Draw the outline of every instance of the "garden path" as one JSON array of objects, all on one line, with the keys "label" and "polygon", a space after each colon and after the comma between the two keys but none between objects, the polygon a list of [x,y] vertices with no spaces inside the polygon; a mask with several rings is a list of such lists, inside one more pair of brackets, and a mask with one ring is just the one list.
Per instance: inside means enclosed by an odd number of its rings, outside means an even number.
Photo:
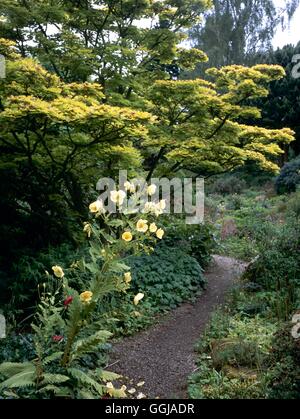
[{"label": "garden path", "polygon": [[[207,288],[197,299],[194,304],[186,303],[162,317],[158,323],[148,329],[114,344],[109,369],[126,377],[134,383],[130,386],[144,393],[150,398],[167,398],[174,399],[187,397],[186,388],[187,378],[196,368],[196,355],[194,351],[194,346],[201,336],[209,320],[211,315],[218,305],[224,303],[226,294],[247,267],[246,263],[227,257],[215,255],[212,263],[206,272]],[[134,384],[142,381],[146,383],[138,389]]]}]

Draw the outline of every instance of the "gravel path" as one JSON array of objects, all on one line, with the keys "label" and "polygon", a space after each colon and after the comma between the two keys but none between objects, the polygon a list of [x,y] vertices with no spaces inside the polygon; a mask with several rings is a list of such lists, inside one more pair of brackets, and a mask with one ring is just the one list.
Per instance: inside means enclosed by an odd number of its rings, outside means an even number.
[{"label": "gravel path", "polygon": [[173,399],[186,397],[186,385],[187,377],[195,368],[196,355],[194,351],[194,346],[208,322],[216,306],[223,303],[227,292],[246,267],[246,264],[231,258],[220,256],[214,256],[213,262],[205,274],[207,281],[207,287],[194,304],[187,303],[172,311],[161,319],[159,323],[136,335],[122,340],[114,345],[111,360],[112,365],[109,369],[131,379],[135,383],[146,381],[141,390],[150,398],[168,398]]}]

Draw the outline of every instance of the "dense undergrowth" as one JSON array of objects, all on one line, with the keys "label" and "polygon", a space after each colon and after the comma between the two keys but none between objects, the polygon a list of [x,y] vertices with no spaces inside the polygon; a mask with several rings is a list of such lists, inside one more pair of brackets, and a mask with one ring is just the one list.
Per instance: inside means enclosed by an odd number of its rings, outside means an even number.
[{"label": "dense undergrowth", "polygon": [[[230,293],[226,306],[215,313],[203,337],[197,346],[198,368],[189,378],[189,394],[191,398],[300,398],[300,342],[290,333],[295,325],[292,321],[300,306],[300,199],[299,190],[289,195],[276,195],[272,183],[265,184],[263,188],[256,185],[247,189],[247,182],[222,178],[208,186],[206,204],[206,224],[197,226],[186,225],[184,219],[161,216],[158,227],[165,228],[164,240],[158,242],[154,251],[129,255],[126,259],[126,266],[121,263],[117,270],[130,269],[130,287],[123,292],[117,287],[103,296],[100,303],[95,305],[91,319],[96,325],[97,330],[104,330],[108,333],[97,340],[97,350],[85,352],[71,371],[72,389],[71,398],[87,398],[85,388],[96,384],[87,383],[89,379],[94,380],[95,376],[79,378],[80,372],[98,371],[100,381],[114,380],[119,377],[106,372],[111,348],[111,339],[120,339],[152,324],[161,314],[188,300],[193,301],[205,286],[203,272],[214,252],[248,261],[250,265],[239,284]],[[70,287],[76,290],[86,289],[90,281],[90,274],[95,275],[102,264],[93,267],[93,242],[89,240],[76,248],[68,244],[46,249],[36,257],[25,256],[17,266],[10,290],[12,298],[3,309],[8,321],[8,337],[0,342],[0,362],[25,363],[37,356],[36,331],[31,325],[36,319],[35,311],[44,287],[48,287],[49,273],[54,263],[63,266]],[[62,376],[60,369],[57,377],[52,376],[44,392],[38,393],[30,386],[20,390],[3,388],[0,395],[5,398],[37,398],[70,397],[69,389],[56,390],[55,396],[51,389]],[[54,348],[63,343],[52,341],[45,365],[49,362],[51,367]],[[123,390],[114,388],[110,395],[117,397],[126,397]],[[142,301],[137,305],[133,302],[136,295],[143,295]],[[102,386],[98,389],[102,395],[108,390]],[[89,269],[82,269],[83,259],[87,265]],[[58,330],[56,338],[61,338]],[[5,379],[5,372],[0,379]]]},{"label": "dense undergrowth", "polygon": [[241,281],[230,293],[226,306],[215,313],[203,337],[197,346],[198,358],[198,368],[189,378],[189,393],[191,398],[234,399],[273,398],[300,399],[300,340],[297,336],[298,324],[295,315],[300,308],[300,221],[299,217],[300,199],[299,191],[289,195],[275,196],[270,187],[264,190],[246,190],[238,194],[212,195],[209,199],[209,209],[208,216],[215,220],[220,252],[251,262]]},{"label": "dense undergrowth", "polygon": [[[14,298],[3,308],[7,319],[7,337],[0,342],[0,396],[7,398],[51,398],[56,397],[93,398],[107,394],[116,397],[125,397],[125,390],[107,387],[105,383],[120,378],[106,370],[109,360],[111,340],[134,333],[156,321],[158,315],[188,300],[193,301],[205,286],[203,270],[209,262],[215,242],[210,226],[186,226],[183,221],[162,218],[159,225],[151,223],[152,234],[147,221],[142,219],[135,224],[128,220],[128,227],[134,230],[136,237],[120,237],[119,229],[126,226],[123,220],[105,220],[110,232],[91,224],[86,224],[84,229],[88,236],[88,243],[74,250],[68,245],[48,249],[40,253],[38,257],[24,257],[18,267],[10,290]],[[151,243],[153,234],[160,238],[163,232],[168,239],[158,242],[155,251]],[[53,274],[53,270],[55,276],[64,281],[60,286]],[[160,225],[166,225],[165,234]],[[84,289],[88,290],[79,294]]]}]

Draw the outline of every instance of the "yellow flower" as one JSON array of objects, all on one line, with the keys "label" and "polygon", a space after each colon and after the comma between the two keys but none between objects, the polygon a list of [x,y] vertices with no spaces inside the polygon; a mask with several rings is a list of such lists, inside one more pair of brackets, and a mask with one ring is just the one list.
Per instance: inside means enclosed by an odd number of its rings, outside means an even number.
[{"label": "yellow flower", "polygon": [[114,391],[115,389],[112,383],[111,382],[107,382],[106,385],[106,389],[108,394],[112,397],[113,397]]},{"label": "yellow flower", "polygon": [[124,279],[127,285],[128,284],[131,282],[132,278],[131,274],[130,272],[126,272],[124,275]]},{"label": "yellow flower", "polygon": [[164,234],[164,230],[162,229],[158,229],[156,232],[156,234],[157,238],[162,239]]},{"label": "yellow flower", "polygon": [[62,278],[64,277],[64,273],[62,268],[59,266],[52,266],[52,268],[54,275],[58,278]]},{"label": "yellow flower", "polygon": [[131,192],[129,193],[134,193],[135,191],[135,186],[134,184],[129,182],[130,181],[126,181],[124,184],[124,186],[125,190]]},{"label": "yellow flower", "polygon": [[161,200],[161,201],[157,203],[151,202],[146,202],[144,207],[142,211],[144,213],[150,213],[156,215],[157,217],[162,214],[163,214],[163,210],[165,209],[166,205],[165,200]]},{"label": "yellow flower", "polygon": [[89,209],[91,213],[99,213],[104,212],[103,202],[100,200],[98,200],[94,202],[89,205]]},{"label": "yellow flower", "polygon": [[117,393],[120,398],[126,398],[126,391],[127,387],[124,385],[122,385],[120,389],[119,391],[118,389],[118,393]]},{"label": "yellow flower", "polygon": [[144,213],[154,213],[155,209],[155,204],[151,202],[146,202],[143,210]]},{"label": "yellow flower", "polygon": [[85,224],[84,222],[84,225],[83,232],[87,233],[88,238],[90,238],[92,231],[92,229],[91,224],[86,222]]},{"label": "yellow flower", "polygon": [[118,191],[111,191],[110,194],[111,201],[115,203],[119,206],[121,206],[123,203],[126,196],[126,193],[122,190]]},{"label": "yellow flower", "polygon": [[125,398],[126,396],[126,392],[125,392],[127,388],[125,385],[121,385],[123,386],[119,389],[116,389],[111,382],[107,382],[109,383],[106,383],[106,390],[108,394],[112,397],[119,398]]},{"label": "yellow flower", "polygon": [[161,210],[165,210],[166,206],[166,201],[167,200],[163,199],[159,201],[158,206]]},{"label": "yellow flower", "polygon": [[138,293],[134,298],[133,303],[134,301],[134,305],[138,305],[139,301],[143,299],[144,298],[144,294],[142,293]]},{"label": "yellow flower", "polygon": [[91,302],[93,294],[91,291],[86,291],[80,294],[80,300],[83,302],[81,303],[87,304]]},{"label": "yellow flower", "polygon": [[149,229],[151,233],[155,233],[156,232],[158,228],[155,223],[151,223]]},{"label": "yellow flower", "polygon": [[144,213],[150,213],[156,215],[157,217],[162,214],[163,214],[163,210],[164,210],[166,206],[166,202],[165,200],[161,200],[161,201],[157,203],[151,202],[146,202],[146,203],[143,210]]},{"label": "yellow flower", "polygon": [[156,189],[157,189],[155,184],[152,184],[148,186],[147,189],[147,194],[150,196],[154,195],[156,191]]},{"label": "yellow flower", "polygon": [[137,221],[136,227],[137,231],[145,233],[148,229],[148,221],[143,219],[141,219]]},{"label": "yellow flower", "polygon": [[129,191],[131,186],[131,183],[128,181],[127,180],[124,184],[124,187],[126,191]]},{"label": "yellow flower", "polygon": [[133,238],[131,233],[127,231],[122,234],[122,239],[127,242],[130,242],[132,239]]}]

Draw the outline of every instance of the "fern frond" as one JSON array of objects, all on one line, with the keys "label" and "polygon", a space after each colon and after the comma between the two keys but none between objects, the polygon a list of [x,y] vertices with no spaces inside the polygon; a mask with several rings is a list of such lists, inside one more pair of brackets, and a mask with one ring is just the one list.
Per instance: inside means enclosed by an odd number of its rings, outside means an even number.
[{"label": "fern frond", "polygon": [[52,385],[45,385],[47,386],[40,388],[42,389],[37,390],[37,393],[40,393],[53,392],[55,395],[58,390],[59,392],[59,387]]},{"label": "fern frond", "polygon": [[106,342],[112,335],[112,333],[108,331],[102,330],[101,330],[86,338],[78,340],[74,345],[73,348],[71,355],[72,360],[78,358],[84,354],[93,352],[97,349],[98,345]]},{"label": "fern frond", "polygon": [[13,399],[18,399],[20,398],[17,393],[11,390],[5,390],[7,391],[3,391],[3,395]]},{"label": "fern frond", "polygon": [[41,384],[43,385],[46,384],[58,384],[63,383],[69,380],[69,377],[61,374],[57,374],[45,373],[43,376],[43,380]]},{"label": "fern frond", "polygon": [[99,378],[106,382],[107,381],[114,381],[120,379],[122,376],[113,372],[108,371],[104,370],[100,370],[102,371],[99,371]]},{"label": "fern frond", "polygon": [[50,355],[43,359],[42,365],[43,364],[45,366],[54,361],[61,358],[63,354],[63,353],[61,350],[60,352],[56,352]]},{"label": "fern frond", "polygon": [[59,387],[50,384],[38,390],[38,393],[53,392],[56,396],[65,397],[71,396],[72,394],[69,388],[65,387]]},{"label": "fern frond", "polygon": [[69,368],[68,371],[71,376],[76,379],[79,383],[85,385],[83,386],[88,386],[93,388],[97,391],[99,395],[103,395],[104,391],[104,386],[100,385],[97,381],[92,378],[86,373],[76,368]]},{"label": "fern frond", "polygon": [[0,365],[0,373],[4,375],[5,376],[10,377],[17,374],[22,372],[28,370],[34,371],[34,365],[30,362],[19,363],[9,362],[5,362]]},{"label": "fern frond", "polygon": [[0,389],[7,388],[12,388],[29,387],[33,387],[36,385],[35,380],[35,370],[31,371],[30,370],[26,370],[24,371],[19,373],[12,376],[0,384]]},{"label": "fern frond", "polygon": [[94,395],[90,392],[87,390],[81,390],[78,392],[81,399],[95,399]]}]

